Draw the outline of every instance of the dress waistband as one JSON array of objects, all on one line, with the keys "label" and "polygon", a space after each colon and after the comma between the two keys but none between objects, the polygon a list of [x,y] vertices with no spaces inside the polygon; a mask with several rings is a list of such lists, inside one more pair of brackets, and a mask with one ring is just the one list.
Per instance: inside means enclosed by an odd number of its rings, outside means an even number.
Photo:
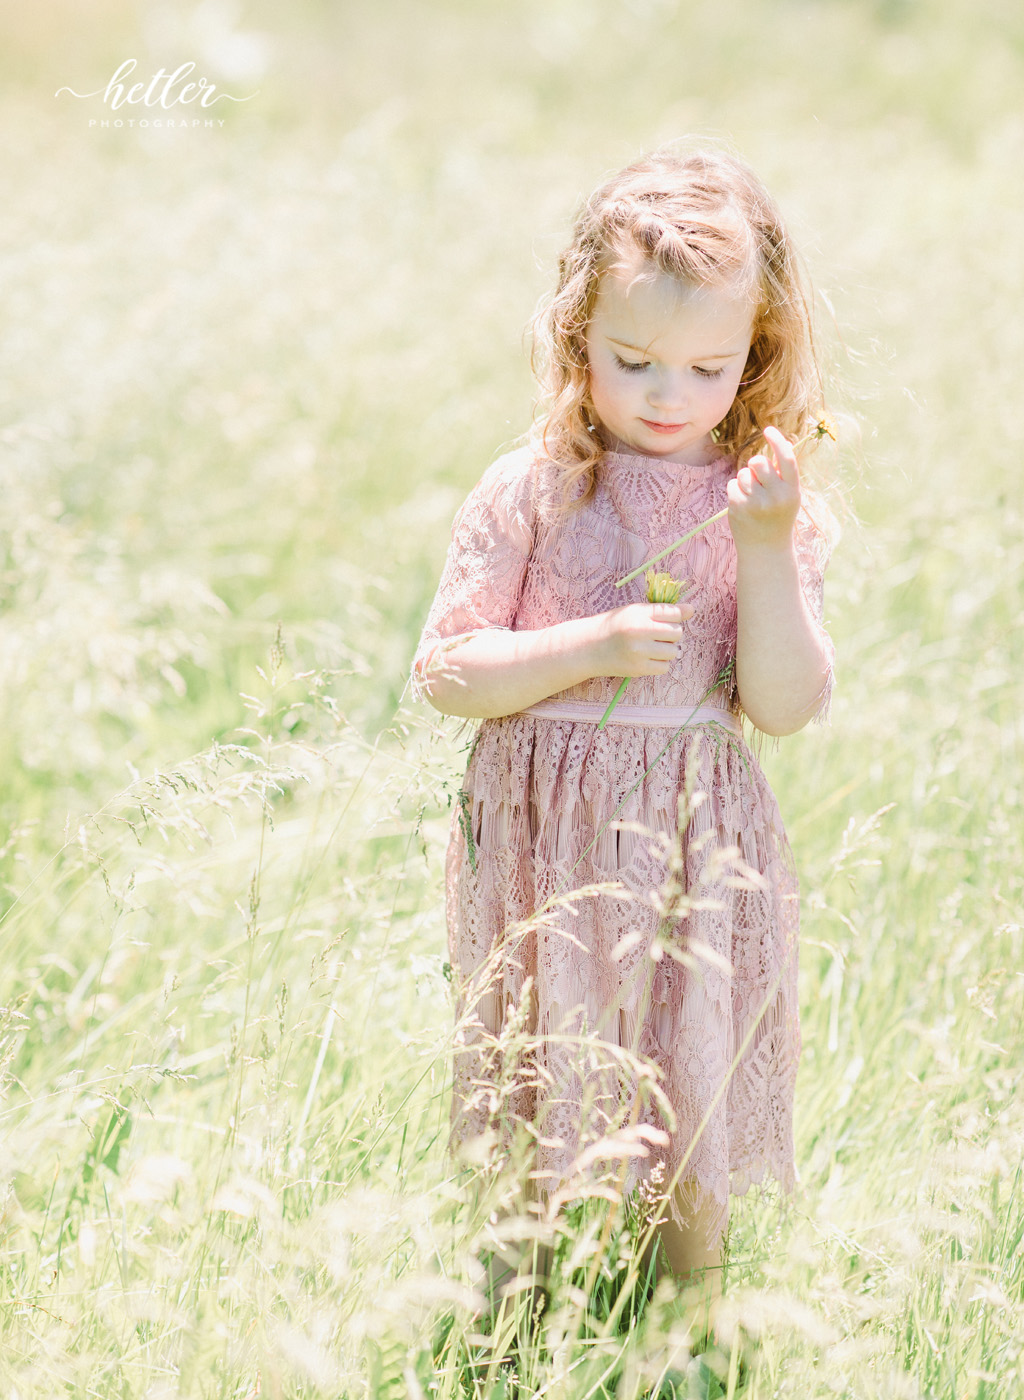
[{"label": "dress waistband", "polygon": [[[607,722],[663,728],[676,728],[686,725],[714,723],[726,728],[737,737],[742,737],[742,728],[738,717],[723,707],[710,704],[674,707],[620,704],[613,711]],[[598,723],[608,706],[594,702],[545,699],[524,709],[520,713],[548,719]]]}]

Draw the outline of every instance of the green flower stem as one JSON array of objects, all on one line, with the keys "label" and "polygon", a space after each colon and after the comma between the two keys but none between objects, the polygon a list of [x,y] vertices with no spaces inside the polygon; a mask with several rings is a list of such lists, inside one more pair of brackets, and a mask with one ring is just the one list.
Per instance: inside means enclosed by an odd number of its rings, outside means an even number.
[{"label": "green flower stem", "polygon": [[729,511],[726,507],[692,529],[662,551],[616,582],[614,587],[619,588],[636,578],[639,574],[664,558],[701,531],[716,521],[725,517]]},{"label": "green flower stem", "polygon": [[623,677],[621,682],[614,696],[603,715],[597,727],[599,731],[604,728],[604,726],[622,697],[631,677]]}]

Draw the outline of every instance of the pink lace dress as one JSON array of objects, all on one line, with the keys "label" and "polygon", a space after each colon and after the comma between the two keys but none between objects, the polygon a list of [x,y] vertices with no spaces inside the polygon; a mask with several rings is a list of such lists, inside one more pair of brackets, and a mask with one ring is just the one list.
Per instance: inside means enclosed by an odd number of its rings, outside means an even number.
[{"label": "pink lace dress", "polygon": [[[596,677],[524,711],[479,722],[452,822],[446,869],[447,920],[456,1016],[452,1148],[489,1128],[510,1145],[517,1125],[529,1136],[541,1191],[574,1194],[610,1165],[624,1171],[625,1190],[649,1178],[672,1190],[672,1214],[710,1203],[715,1238],[728,1222],[728,1197],[771,1175],[788,1191],[795,1182],[791,1116],[800,1043],[797,996],[798,889],[775,798],[742,735],[729,673],[736,646],[735,551],[728,523],[722,519],[656,566],[687,582],[684,595],[695,608],[681,652],[667,675],[633,678],[606,728],[596,726],[621,678]],[[484,628],[537,629],[647,598],[643,576],[618,591],[613,582],[727,505],[730,460],[695,469],[639,455],[605,454],[592,498],[566,521],[552,513],[558,489],[554,466],[522,447],[492,464],[458,513],[443,574],[412,668],[417,694],[448,651]],[[801,581],[811,614],[820,624],[829,535],[804,508],[796,532]]]}]

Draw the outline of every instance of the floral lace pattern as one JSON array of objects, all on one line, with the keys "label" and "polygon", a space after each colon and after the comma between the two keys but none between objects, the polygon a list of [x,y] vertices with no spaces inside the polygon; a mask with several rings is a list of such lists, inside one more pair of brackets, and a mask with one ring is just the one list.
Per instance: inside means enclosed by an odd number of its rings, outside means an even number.
[{"label": "floral lace pattern", "polygon": [[[664,1181],[678,1180],[681,1201],[713,1203],[711,1231],[719,1236],[727,1221],[729,1196],[770,1175],[790,1190],[794,1182],[791,1108],[800,1044],[797,998],[798,889],[775,799],[748,745],[713,723],[677,729],[512,715],[480,722],[454,815],[446,867],[446,903],[457,1020],[452,1146],[491,1127],[508,1143],[520,1122],[534,1139],[536,1178],[550,1192],[582,1182],[609,1134],[631,1134],[627,1189],[660,1163]],[[443,667],[443,653],[484,628],[535,629],[645,599],[643,576],[620,590],[613,583],[727,504],[728,458],[697,469],[630,454],[605,454],[592,498],[568,520],[555,517],[556,470],[524,447],[491,465],[456,516],[445,567],[413,664],[415,692],[429,691],[428,667]],[[735,548],[725,519],[695,536],[658,566],[687,581],[683,596],[695,609],[682,650],[667,675],[631,679],[624,704],[694,707],[712,692],[736,645]],[[797,522],[796,544],[804,599],[822,631],[823,577],[831,541],[812,500]],[[556,698],[609,703],[620,678],[598,677],[559,693]],[[827,714],[831,680],[820,700],[818,718]],[[718,691],[717,700],[739,709],[737,697]]]}]

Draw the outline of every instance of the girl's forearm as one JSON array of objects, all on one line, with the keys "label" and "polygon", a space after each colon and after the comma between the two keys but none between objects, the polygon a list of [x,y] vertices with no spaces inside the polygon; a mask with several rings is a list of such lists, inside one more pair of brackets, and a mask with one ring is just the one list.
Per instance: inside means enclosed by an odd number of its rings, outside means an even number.
[{"label": "girl's forearm", "polygon": [[823,636],[808,611],[800,584],[797,561],[791,545],[783,548],[749,546],[737,552],[737,590],[738,624],[736,676],[742,707],[756,729],[774,736],[792,733],[804,726],[816,710],[828,682],[829,658]]},{"label": "girl's forearm", "polygon": [[438,650],[428,664],[424,688],[430,703],[443,714],[472,718],[493,718],[515,713],[538,701],[605,672],[602,665],[600,640],[592,618],[579,618],[537,630],[516,632],[489,628],[449,651]]}]

